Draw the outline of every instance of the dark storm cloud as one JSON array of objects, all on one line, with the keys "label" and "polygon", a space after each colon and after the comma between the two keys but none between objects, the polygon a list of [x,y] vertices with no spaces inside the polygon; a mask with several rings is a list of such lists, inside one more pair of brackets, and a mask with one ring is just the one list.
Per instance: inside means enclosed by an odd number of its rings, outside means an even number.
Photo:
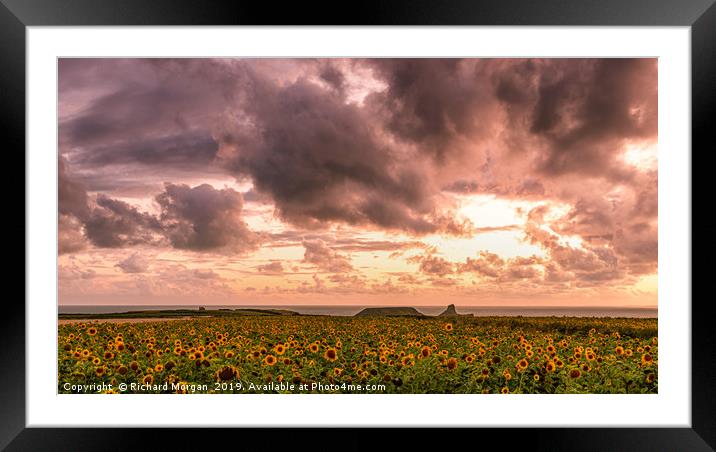
[{"label": "dark storm cloud", "polygon": [[137,141],[126,141],[121,144],[95,147],[89,152],[80,153],[74,160],[75,164],[80,165],[101,167],[107,165],[137,163],[147,165],[168,165],[176,167],[189,167],[200,164],[209,165],[214,159],[219,146],[207,132],[190,132],[183,134],[153,138]]},{"label": "dark storm cloud", "polygon": [[89,211],[87,192],[85,186],[68,175],[67,168],[67,164],[63,158],[59,158],[58,163],[58,193],[59,213],[65,215],[73,215],[78,218],[84,218],[88,215]]},{"label": "dark storm cloud", "polygon": [[[656,59],[381,59],[344,61],[324,60],[207,60],[192,59],[134,60],[60,60],[60,149],[77,167],[91,191],[116,189],[92,176],[110,177],[115,167],[146,180],[116,179],[123,184],[136,184],[155,197],[157,170],[168,180],[180,169],[203,175],[220,170],[253,183],[246,200],[273,202],[281,219],[301,228],[322,228],[339,223],[420,235],[431,233],[470,235],[478,230],[457,216],[447,201],[455,193],[470,194],[483,193],[514,199],[543,199],[570,205],[570,214],[554,223],[555,231],[605,243],[619,261],[619,269],[590,249],[588,258],[557,253],[567,268],[555,267],[549,275],[587,277],[572,267],[580,262],[602,262],[601,276],[648,271],[656,266],[657,172],[648,173],[622,162],[625,145],[655,144],[657,132],[657,68]],[[216,210],[204,215],[178,207],[201,192],[174,190],[160,195],[169,214],[160,220],[99,197],[94,207],[81,183],[69,181],[60,167],[60,213],[79,220],[94,246],[121,246],[164,239],[183,249],[250,249],[256,239],[223,207],[233,195],[202,194]],[[365,86],[354,87],[357,70],[367,71],[376,79]],[[367,95],[362,102],[347,99],[348,93],[364,90]],[[231,209],[241,211],[240,195]],[[539,246],[550,247],[549,237]]]},{"label": "dark storm cloud", "polygon": [[58,190],[60,218],[58,241],[61,253],[77,251],[84,248],[85,238],[94,245],[105,248],[116,248],[129,245],[154,242],[154,233],[160,230],[159,222],[149,215],[142,213],[125,202],[100,195],[96,199],[94,205],[91,204],[85,186],[73,178],[69,173],[64,158],[59,157]]},{"label": "dark storm cloud", "polygon": [[85,233],[87,237],[95,246],[105,248],[115,248],[145,244],[149,244],[158,242],[157,234],[161,234],[162,226],[156,218],[146,213],[141,212],[135,207],[123,201],[110,198],[100,194],[96,200],[96,208],[92,209],[91,213],[84,221]]},{"label": "dark storm cloud", "polygon": [[[183,66],[183,71],[176,71],[172,63],[146,59],[59,59],[60,105],[59,140],[61,154],[72,156],[73,165],[88,174],[115,165],[132,168],[141,174],[143,167],[160,167],[169,174],[182,170],[218,171],[212,164],[218,147],[212,136],[213,128],[221,116],[229,98],[222,80],[202,79],[206,72]],[[90,190],[102,189],[91,185]],[[91,175],[86,181],[92,183]]]},{"label": "dark storm cloud", "polygon": [[167,242],[176,248],[197,251],[213,251],[241,253],[255,248],[259,244],[260,236],[249,230],[242,218],[243,201],[240,193],[228,188],[218,190],[207,184],[191,187],[187,185],[165,184],[164,190],[154,198],[161,210],[158,216],[144,212],[126,202],[100,194],[91,202],[83,186],[75,181],[68,175],[65,163],[60,159],[60,254],[84,249],[87,240],[94,246],[102,248],[116,248],[139,245],[160,245]]},{"label": "dark storm cloud", "polygon": [[194,250],[210,250],[223,249],[234,252],[243,252],[255,248],[260,238],[248,228],[240,216],[243,205],[241,194],[231,189],[216,190],[207,183],[193,188],[186,185],[176,185],[167,183],[165,187],[165,191],[157,196],[156,200],[161,208],[160,221],[164,232],[175,248]]},{"label": "dark storm cloud", "polygon": [[[208,73],[195,70],[195,66],[183,65],[181,71],[174,70],[174,65],[169,61],[142,59],[123,60],[102,59],[93,62],[93,87],[102,94],[85,103],[83,108],[60,123],[60,136],[75,146],[104,145],[110,142],[120,142],[147,137],[160,137],[169,133],[184,132],[195,127],[209,127],[211,119],[215,120],[227,100],[227,90],[220,90],[219,81],[199,78]],[[83,77],[87,83],[87,77],[71,71],[66,73],[60,64],[60,80],[74,87],[81,83],[73,83],[72,77]],[[59,93],[71,98],[73,89],[69,88]],[[211,66],[211,62],[207,60],[206,65]]]},{"label": "dark storm cloud", "polygon": [[270,195],[283,219],[305,227],[315,227],[333,221],[357,225],[374,225],[385,229],[404,230],[418,234],[460,229],[464,225],[447,221],[436,210],[429,178],[422,168],[381,139],[380,131],[367,111],[302,78],[283,87],[268,81],[255,72],[247,69],[248,80],[243,111],[248,117],[245,121],[231,124],[222,136],[220,155],[233,170],[252,179],[257,191]]},{"label": "dark storm cloud", "polygon": [[650,59],[616,59],[546,60],[530,67],[528,80],[522,79],[523,83],[510,85],[515,79],[515,74],[507,68],[501,75],[495,76],[501,100],[510,106],[512,115],[529,122],[529,134],[544,143],[539,163],[540,171],[548,175],[579,173],[617,178],[629,178],[628,171],[617,166],[614,158],[625,139],[638,140],[656,137],[657,130],[657,99],[656,60]]},{"label": "dark storm cloud", "polygon": [[345,75],[334,65],[329,62],[331,61],[326,61],[322,64],[319,75],[321,79],[327,83],[334,89],[339,93],[343,93],[345,86]]},{"label": "dark storm cloud", "polygon": [[495,99],[490,86],[481,82],[480,66],[476,67],[459,59],[374,59],[366,61],[389,86],[386,91],[369,96],[369,101],[375,110],[384,116],[387,129],[401,139],[418,145],[423,153],[431,156],[438,162],[442,162],[456,151],[449,146],[459,137],[475,139],[487,131],[492,121],[489,117]]}]

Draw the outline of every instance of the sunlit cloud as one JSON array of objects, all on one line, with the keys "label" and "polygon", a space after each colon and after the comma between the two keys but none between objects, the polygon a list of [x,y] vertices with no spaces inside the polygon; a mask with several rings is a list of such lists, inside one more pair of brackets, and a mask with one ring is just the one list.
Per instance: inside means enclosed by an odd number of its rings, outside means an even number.
[{"label": "sunlit cloud", "polygon": [[658,188],[656,59],[222,59],[61,59],[59,63],[59,279],[61,303],[177,304],[192,297],[205,303],[268,303],[443,304],[447,299],[466,304],[554,304],[655,305],[657,296]]}]

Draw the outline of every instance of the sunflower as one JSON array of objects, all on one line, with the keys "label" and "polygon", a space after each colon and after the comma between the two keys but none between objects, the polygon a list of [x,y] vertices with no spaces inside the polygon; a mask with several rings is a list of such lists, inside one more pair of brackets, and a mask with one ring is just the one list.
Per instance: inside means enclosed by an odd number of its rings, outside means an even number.
[{"label": "sunflower", "polygon": [[545,367],[548,372],[554,372],[556,368],[555,362],[549,361],[546,365]]},{"label": "sunflower", "polygon": [[93,335],[97,334],[97,329],[93,327],[91,327],[87,329],[87,333],[92,336],[95,336]]},{"label": "sunflower", "polygon": [[425,346],[421,349],[420,355],[423,357],[428,357],[430,356],[432,352],[430,348],[431,347]]},{"label": "sunflower", "polygon": [[324,358],[332,362],[337,360],[337,353],[336,349],[332,348],[328,348],[325,352],[324,354]]},{"label": "sunflower", "polygon": [[645,381],[650,384],[654,382],[655,378],[655,374],[651,373],[650,373],[646,375]]},{"label": "sunflower", "polygon": [[456,368],[458,363],[456,358],[451,358],[447,360],[447,368],[450,370],[452,370]]},{"label": "sunflower", "polygon": [[239,378],[239,371],[235,367],[231,366],[225,366],[219,370],[215,373],[215,377],[217,381],[228,381]]},{"label": "sunflower", "polygon": [[504,394],[509,394],[509,389],[508,387],[504,387],[501,389],[501,393]]},{"label": "sunflower", "polygon": [[653,358],[649,353],[642,355],[641,361],[642,365],[649,365],[653,363]]},{"label": "sunflower", "polygon": [[570,377],[572,378],[576,378],[580,377],[581,373],[580,372],[578,369],[572,369],[570,372]]},{"label": "sunflower", "polygon": [[309,346],[309,350],[314,353],[318,352],[319,348],[318,344],[314,343],[313,343]]},{"label": "sunflower", "polygon": [[279,344],[274,347],[274,351],[279,355],[283,355],[285,353],[286,349],[284,345],[283,344]]},{"label": "sunflower", "polygon": [[539,381],[540,379],[540,378],[539,374],[535,374],[534,373],[533,378],[535,381]]},{"label": "sunflower", "polygon": [[154,379],[153,375],[149,374],[143,377],[143,383],[146,384],[150,385],[153,383]]},{"label": "sunflower", "polygon": [[624,353],[624,348],[621,346],[617,346],[615,349],[615,353],[618,355],[623,355]]},{"label": "sunflower", "polygon": [[446,323],[444,327],[446,331],[452,331],[453,329],[453,325],[450,323]]},{"label": "sunflower", "polygon": [[264,363],[265,364],[271,366],[275,365],[277,361],[275,356],[269,354],[268,356],[267,354],[263,361]]},{"label": "sunflower", "polygon": [[521,359],[517,364],[518,370],[523,370],[527,368],[529,364],[529,362],[525,359]]}]

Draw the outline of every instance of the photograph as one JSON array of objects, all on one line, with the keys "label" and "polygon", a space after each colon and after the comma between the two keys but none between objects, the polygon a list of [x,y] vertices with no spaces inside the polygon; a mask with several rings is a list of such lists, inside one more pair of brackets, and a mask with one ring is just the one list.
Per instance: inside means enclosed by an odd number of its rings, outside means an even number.
[{"label": "photograph", "polygon": [[403,57],[297,58],[58,57],[57,62],[57,394],[506,394],[659,394],[658,339],[658,58],[463,58]]}]

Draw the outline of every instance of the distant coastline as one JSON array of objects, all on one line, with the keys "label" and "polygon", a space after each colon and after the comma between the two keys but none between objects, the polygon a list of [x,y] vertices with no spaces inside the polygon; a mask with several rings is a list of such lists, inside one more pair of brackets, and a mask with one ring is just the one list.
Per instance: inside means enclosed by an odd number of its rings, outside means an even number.
[{"label": "distant coastline", "polygon": [[[187,315],[186,310],[193,311],[198,311],[199,307],[203,307],[207,310],[241,310],[290,311],[304,315],[353,316],[367,308],[380,308],[380,306],[356,305],[268,305],[261,306],[253,305],[171,305],[160,306],[116,305],[92,306],[88,305],[59,305],[59,314],[63,317],[69,314],[111,314],[124,313],[132,311],[160,311],[181,310],[183,315]],[[477,316],[570,317],[614,317],[637,318],[658,318],[658,308],[642,307],[572,307],[550,306],[537,307],[519,306],[466,306],[456,305],[458,312]],[[415,306],[416,310],[425,315],[430,316],[438,315],[445,310],[445,305]]]}]

